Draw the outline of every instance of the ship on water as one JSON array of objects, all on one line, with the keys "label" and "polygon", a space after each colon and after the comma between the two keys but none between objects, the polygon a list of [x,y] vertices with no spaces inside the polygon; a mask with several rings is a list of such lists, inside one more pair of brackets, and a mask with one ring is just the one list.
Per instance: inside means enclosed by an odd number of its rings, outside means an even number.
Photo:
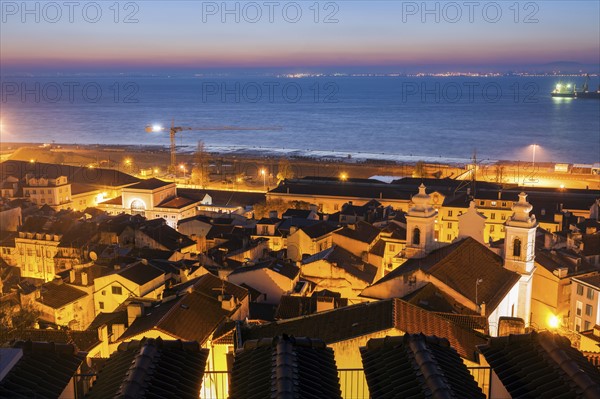
[{"label": "ship on water", "polygon": [[555,98],[594,99],[600,99],[600,85],[597,91],[589,91],[589,75],[586,75],[586,79],[582,88],[582,90],[578,91],[576,85],[572,84],[564,84],[559,82],[554,90],[552,91],[551,96]]}]

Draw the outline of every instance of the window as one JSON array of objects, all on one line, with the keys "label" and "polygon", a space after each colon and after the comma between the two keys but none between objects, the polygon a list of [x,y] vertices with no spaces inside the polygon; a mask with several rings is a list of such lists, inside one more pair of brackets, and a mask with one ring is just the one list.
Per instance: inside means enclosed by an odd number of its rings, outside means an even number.
[{"label": "window", "polygon": [[521,241],[519,238],[515,238],[513,242],[513,257],[521,257]]},{"label": "window", "polygon": [[506,215],[504,214],[501,215],[501,220],[506,220]]},{"label": "window", "polygon": [[448,222],[447,225],[448,228],[452,228],[452,222]]},{"label": "window", "polygon": [[413,239],[412,241],[413,245],[419,245],[420,243],[420,230],[417,226],[413,231]]},{"label": "window", "polygon": [[575,319],[575,329],[577,332],[581,331],[581,319],[577,317]]},{"label": "window", "polygon": [[447,241],[452,241],[452,235],[451,234],[447,234]]},{"label": "window", "polygon": [[497,202],[495,201],[491,201],[491,206],[494,206],[494,208],[497,204]]},{"label": "window", "polygon": [[496,214],[495,213],[491,213],[491,219],[494,220],[496,219]]},{"label": "window", "polygon": [[502,207],[506,207],[507,206],[507,202],[502,202]]},{"label": "window", "polygon": [[583,287],[581,284],[577,284],[577,295],[583,295],[584,288]]},{"label": "window", "polygon": [[588,299],[594,299],[594,292],[592,288],[588,287],[587,290],[587,295],[586,295]]},{"label": "window", "polygon": [[448,216],[451,217],[453,216],[453,211],[451,210],[448,211]]},{"label": "window", "polygon": [[389,249],[391,252],[395,252],[395,246],[394,244],[390,244]]},{"label": "window", "polygon": [[576,303],[576,314],[577,316],[581,316],[582,314],[582,302],[578,301]]},{"label": "window", "polygon": [[586,331],[590,330],[590,323],[589,321],[585,321],[584,324],[584,331]]},{"label": "window", "polygon": [[495,225],[490,225],[490,232],[494,232],[495,230]]},{"label": "window", "polygon": [[106,290],[102,290],[101,292],[104,297],[106,294]]},{"label": "window", "polygon": [[485,205],[485,201],[480,201],[480,206],[484,206]]},{"label": "window", "polygon": [[334,204],[334,211],[338,211],[339,209],[339,204]]},{"label": "window", "polygon": [[586,305],[585,312],[586,316],[592,316],[592,311],[593,309],[591,305],[587,304]]},{"label": "window", "polygon": [[99,302],[99,309],[104,309],[104,302]]},{"label": "window", "polygon": [[268,226],[261,226],[261,234],[264,235],[268,235],[269,231]]},{"label": "window", "polygon": [[112,294],[117,295],[122,295],[122,287],[114,286],[111,287],[112,291]]}]

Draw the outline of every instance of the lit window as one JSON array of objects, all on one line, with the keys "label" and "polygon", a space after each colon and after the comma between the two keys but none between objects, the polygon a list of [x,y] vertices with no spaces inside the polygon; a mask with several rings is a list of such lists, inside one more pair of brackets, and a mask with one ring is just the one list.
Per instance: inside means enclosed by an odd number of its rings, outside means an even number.
[{"label": "lit window", "polygon": [[577,316],[581,316],[582,314],[582,302],[578,301],[576,303],[576,314]]},{"label": "lit window", "polygon": [[494,208],[497,204],[497,202],[495,201],[491,201],[491,206],[494,206]]}]

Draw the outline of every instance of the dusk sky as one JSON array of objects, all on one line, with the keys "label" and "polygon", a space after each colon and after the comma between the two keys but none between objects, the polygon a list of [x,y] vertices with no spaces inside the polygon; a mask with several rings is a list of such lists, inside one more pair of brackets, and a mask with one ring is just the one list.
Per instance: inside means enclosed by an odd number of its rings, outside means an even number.
[{"label": "dusk sky", "polygon": [[[490,2],[475,2],[471,23],[468,8],[464,2],[456,2],[462,15],[457,17],[457,8],[444,8],[445,3],[428,2],[426,6],[432,9],[438,4],[440,22],[436,23],[434,14],[422,15],[421,2],[357,1],[319,2],[320,12],[316,17],[311,1],[299,3],[303,14],[297,23],[285,21],[282,2],[274,8],[273,23],[269,22],[269,7],[257,1],[263,16],[255,23],[248,22],[256,16],[255,9],[243,7],[247,2],[238,2],[240,23],[235,23],[235,15],[223,15],[220,2],[180,1],[137,1],[137,10],[123,2],[118,17],[110,7],[113,2],[100,2],[102,15],[97,24],[84,20],[81,7],[74,10],[71,24],[67,7],[62,9],[62,18],[53,24],[56,13],[53,9],[39,10],[39,24],[35,15],[25,15],[20,2],[3,2],[0,44],[2,73],[51,71],[62,72],[134,72],[161,71],[270,70],[284,72],[384,71],[389,72],[415,71],[425,66],[430,70],[506,70],[559,62],[574,62],[597,68],[600,58],[600,1],[554,1],[520,2],[518,16],[512,1],[497,2],[503,15],[499,16]],[[131,12],[138,23],[122,23]],[[287,19],[295,19],[295,8],[289,7]],[[323,23],[331,13],[337,23]],[[88,16],[95,17],[95,10],[88,8]],[[230,2],[227,7],[234,8],[236,3]]]}]

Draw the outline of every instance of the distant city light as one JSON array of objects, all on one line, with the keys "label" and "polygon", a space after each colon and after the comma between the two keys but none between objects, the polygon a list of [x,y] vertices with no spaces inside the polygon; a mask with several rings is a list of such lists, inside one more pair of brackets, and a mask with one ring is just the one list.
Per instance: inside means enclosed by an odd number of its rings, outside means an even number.
[{"label": "distant city light", "polygon": [[340,180],[345,181],[349,178],[348,177],[347,173],[343,172],[342,172],[339,177],[340,177]]},{"label": "distant city light", "polygon": [[155,132],[159,132],[163,130],[163,127],[162,126],[158,124],[154,124],[153,126],[152,124],[152,131]]}]

